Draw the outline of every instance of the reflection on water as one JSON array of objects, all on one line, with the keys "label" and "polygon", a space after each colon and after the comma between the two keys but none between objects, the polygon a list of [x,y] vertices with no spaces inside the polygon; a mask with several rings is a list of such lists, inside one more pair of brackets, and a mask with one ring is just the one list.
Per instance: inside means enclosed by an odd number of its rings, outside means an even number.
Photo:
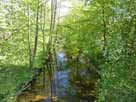
[{"label": "reflection on water", "polygon": [[[38,79],[33,85],[31,89],[25,91],[18,95],[17,100],[17,102],[55,102],[57,101],[57,96],[59,98],[61,99],[59,99],[58,100],[61,100],[62,96],[63,97],[67,96],[66,91],[66,90],[68,83],[68,77],[69,71],[61,71],[54,73],[54,81],[55,79],[54,89],[56,93],[53,93],[56,95],[51,98],[50,95],[50,81],[49,83],[48,78],[46,78],[45,85],[45,87],[43,87],[43,81],[42,83],[43,75],[40,75]],[[62,102],[64,101],[60,101]]]},{"label": "reflection on water", "polygon": [[[87,99],[80,98],[76,92],[81,91],[80,89],[80,85],[79,87],[78,83],[80,84],[84,84],[77,81],[79,80],[75,79],[73,80],[75,81],[70,81],[70,74],[71,72],[67,70],[68,71],[60,71],[55,73],[54,76],[55,76],[54,81],[55,79],[54,89],[55,91],[53,92],[56,92],[52,98],[50,96],[50,84],[48,80],[48,78],[46,78],[45,86],[43,89],[43,85],[42,78],[43,80],[43,75],[40,75],[38,79],[34,84],[31,89],[21,93],[17,98],[17,102],[92,102],[94,101],[84,101],[88,99],[87,95],[86,98]],[[84,85],[86,84],[85,82]],[[82,85],[81,88],[82,90]],[[80,100],[82,99],[82,101]],[[75,86],[76,85],[78,86]]]},{"label": "reflection on water", "polygon": [[[90,64],[87,64],[79,62],[72,61],[70,62],[71,63],[67,62],[70,66],[68,66],[72,68],[68,69],[64,69],[62,63],[66,64],[65,56],[62,52],[57,59],[58,59],[58,65],[60,69],[55,72],[54,72],[52,84],[50,84],[50,82],[47,73],[42,72],[35,82],[32,84],[31,88],[28,89],[19,94],[17,98],[17,102],[95,102],[96,98],[96,89],[98,76],[96,72],[92,67]],[[51,85],[52,85],[53,92],[51,96]],[[63,67],[63,71],[62,69]],[[44,79],[46,80],[43,80]]]}]

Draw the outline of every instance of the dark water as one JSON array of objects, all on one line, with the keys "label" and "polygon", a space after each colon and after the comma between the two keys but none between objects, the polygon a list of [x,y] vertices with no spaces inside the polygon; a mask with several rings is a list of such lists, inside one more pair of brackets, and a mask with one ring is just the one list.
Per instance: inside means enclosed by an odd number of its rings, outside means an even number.
[{"label": "dark water", "polygon": [[[96,102],[96,86],[98,77],[96,72],[93,70],[92,70],[90,65],[88,64],[84,64],[79,62],[75,62],[69,63],[69,64],[71,68],[69,69],[64,69],[64,67],[66,64],[64,58],[64,54],[60,54],[62,55],[58,58],[58,65],[61,69],[59,71],[55,71],[53,74],[52,82],[48,76],[50,76],[46,73],[43,73],[43,72],[39,75],[37,79],[28,90],[26,90],[20,93],[17,98],[17,102]],[[52,88],[52,92],[51,90]]]},{"label": "dark water", "polygon": [[[31,89],[29,89],[19,94],[17,98],[17,102],[52,102],[51,99],[50,87],[51,85],[49,80],[47,76],[46,79],[46,80],[44,84],[45,84],[43,88],[43,77],[46,77],[42,75],[40,75],[38,79],[34,84],[33,82],[33,87],[32,85]],[[69,71],[58,71],[60,72],[55,72],[54,75],[54,79],[53,83],[54,81],[53,88],[53,102],[58,102],[61,98],[66,96],[66,91],[68,83]],[[62,100],[61,102],[63,102]],[[65,102],[67,102],[66,100]]]},{"label": "dark water", "polygon": [[82,98],[77,96],[76,94],[76,90],[78,90],[78,88],[76,89],[72,86],[70,80],[69,82],[70,78],[70,75],[71,71],[69,70],[65,70],[67,71],[59,71],[54,73],[53,94],[51,99],[51,92],[50,87],[51,85],[48,78],[46,76],[46,80],[44,84],[45,84],[45,87],[43,87],[43,75],[40,75],[38,79],[34,84],[31,89],[28,90],[23,92],[22,93],[18,95],[17,100],[17,102],[95,102],[93,101],[88,101],[88,99],[82,99]]}]

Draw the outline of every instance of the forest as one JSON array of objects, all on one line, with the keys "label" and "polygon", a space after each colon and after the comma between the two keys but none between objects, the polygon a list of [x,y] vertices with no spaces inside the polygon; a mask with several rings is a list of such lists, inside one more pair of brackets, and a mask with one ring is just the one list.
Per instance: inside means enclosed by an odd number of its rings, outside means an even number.
[{"label": "forest", "polygon": [[136,0],[0,0],[0,102],[136,102]]}]

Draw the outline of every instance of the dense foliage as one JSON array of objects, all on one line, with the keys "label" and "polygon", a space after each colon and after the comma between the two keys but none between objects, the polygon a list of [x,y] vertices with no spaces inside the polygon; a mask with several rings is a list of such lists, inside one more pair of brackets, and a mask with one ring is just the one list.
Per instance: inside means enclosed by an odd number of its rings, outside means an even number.
[{"label": "dense foliage", "polygon": [[[84,3],[79,0],[80,3],[71,8],[70,14],[62,18],[57,16],[55,5],[53,9],[46,1],[42,0],[1,0],[0,3],[0,74],[0,102],[11,102],[12,97],[17,93],[17,87],[21,84],[29,79],[32,75],[31,71],[35,67],[42,67],[45,61],[45,57],[48,55],[47,50],[52,46],[52,51],[57,50],[56,53],[61,51],[65,53],[68,60],[68,67],[72,70],[71,77],[76,83],[72,82],[74,87],[78,84],[79,80],[83,80],[84,88],[84,93],[76,92],[82,96],[87,94],[97,96],[99,102],[136,102],[136,47],[136,0],[84,0]],[[80,77],[81,72],[86,74]],[[99,75],[99,79],[96,75],[96,71]],[[94,88],[95,92],[92,92],[92,87]],[[53,41],[50,45],[50,38]],[[73,0],[73,2],[77,0]]]},{"label": "dense foliage", "polygon": [[[32,56],[35,56],[34,63],[33,67],[42,67],[43,60],[42,62],[43,57],[42,55],[44,43],[48,43],[46,42],[43,41],[43,35],[44,37],[43,30],[45,33],[45,26],[46,24],[46,33],[47,37],[46,37],[48,40],[49,26],[49,21],[48,23],[47,21],[45,25],[45,17],[46,15],[46,20],[48,21],[50,13],[46,14],[47,10],[50,11],[46,4],[41,1],[35,0],[37,1],[29,0],[1,0],[0,3],[0,74],[0,102],[11,102],[15,97],[18,91],[19,91],[18,87],[22,85],[32,78],[33,71],[31,71],[35,69],[31,68],[30,67],[30,59],[32,63]],[[35,41],[35,37],[38,33],[38,40],[37,42]],[[37,47],[34,47],[35,43],[38,43]],[[36,54],[34,53],[34,49],[37,49]],[[37,15],[37,12],[41,12],[39,13]],[[37,17],[39,17],[38,21]]]},{"label": "dense foliage", "polygon": [[99,96],[98,101],[101,102],[135,102],[136,98],[136,88],[135,84],[136,78],[135,80],[136,73],[135,75],[136,70],[135,63],[136,65],[135,59],[136,61],[136,50],[134,46],[135,46],[136,42],[135,34],[136,30],[136,16],[135,11],[136,9],[135,0],[126,0],[128,1],[120,0],[93,0],[88,5],[81,7],[81,6],[76,8],[72,11],[71,16],[66,19],[65,23],[60,26],[63,27],[62,33],[64,37],[65,41],[64,46],[65,51],[68,56],[77,56],[78,54],[86,56],[90,59],[90,63],[94,64],[98,68],[101,75],[101,77],[99,81],[99,88],[98,92]]}]

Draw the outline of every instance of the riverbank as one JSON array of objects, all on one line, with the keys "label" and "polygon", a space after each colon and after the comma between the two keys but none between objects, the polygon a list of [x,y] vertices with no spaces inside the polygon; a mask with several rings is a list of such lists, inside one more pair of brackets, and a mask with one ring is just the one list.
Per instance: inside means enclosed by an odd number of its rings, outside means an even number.
[{"label": "riverbank", "polygon": [[35,69],[30,70],[32,71],[28,70],[29,69],[25,66],[17,66],[11,65],[13,66],[1,66],[0,69],[0,73],[1,71],[0,76],[0,102],[14,102],[16,95],[19,90],[19,87],[24,83],[30,79],[33,74],[34,70]]}]

